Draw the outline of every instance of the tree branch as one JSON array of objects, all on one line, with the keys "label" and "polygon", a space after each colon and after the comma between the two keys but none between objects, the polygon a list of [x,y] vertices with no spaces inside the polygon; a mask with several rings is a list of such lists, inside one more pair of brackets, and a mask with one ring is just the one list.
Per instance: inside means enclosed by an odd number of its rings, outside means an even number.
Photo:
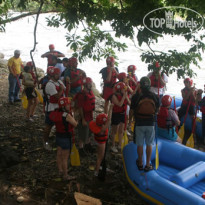
[{"label": "tree branch", "polygon": [[32,50],[30,51],[30,55],[32,60],[35,72],[37,80],[38,83],[38,78],[37,71],[34,60],[32,54],[35,50],[37,42],[36,41],[36,32],[38,23],[38,19],[40,14],[40,12],[44,3],[44,0],[41,0],[40,6],[37,13],[36,17],[36,21],[34,29],[34,46]]},{"label": "tree branch", "polygon": [[[36,11],[32,11],[32,12],[25,13],[15,17],[3,20],[0,20],[0,25],[3,24],[4,24],[18,20],[25,17],[30,16],[37,14],[38,14],[38,10],[36,13]],[[54,12],[59,12],[56,10],[53,10],[49,11],[45,11],[39,13],[41,14],[51,13]]]}]

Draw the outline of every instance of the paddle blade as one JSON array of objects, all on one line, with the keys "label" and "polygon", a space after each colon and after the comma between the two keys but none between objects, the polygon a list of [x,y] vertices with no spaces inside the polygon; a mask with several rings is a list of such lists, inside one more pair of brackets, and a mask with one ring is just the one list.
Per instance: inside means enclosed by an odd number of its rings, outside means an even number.
[{"label": "paddle blade", "polygon": [[158,144],[156,144],[156,148],[155,159],[155,169],[157,170],[159,166],[159,157],[158,148]]},{"label": "paddle blade", "polygon": [[187,142],[186,145],[187,146],[191,148],[194,148],[194,140],[193,133],[192,133]]},{"label": "paddle blade", "polygon": [[132,122],[131,125],[131,131],[134,132],[134,124],[136,123]]},{"label": "paddle blade", "polygon": [[21,99],[22,105],[25,110],[26,108],[27,110],[28,102],[26,95],[24,94]]},{"label": "paddle blade", "polygon": [[43,103],[43,98],[40,92],[36,89],[35,90],[37,94],[38,99],[40,103]]},{"label": "paddle blade", "polygon": [[181,139],[183,142],[184,134],[184,124],[183,124],[178,132],[178,135]]},{"label": "paddle blade", "polygon": [[119,142],[118,132],[115,136],[115,142]]},{"label": "paddle blade", "polygon": [[71,150],[71,156],[70,154],[71,164],[73,166],[80,166],[80,158],[79,153],[77,149],[75,144],[74,144]]},{"label": "paddle blade", "polygon": [[125,130],[123,137],[121,147],[121,152],[123,150],[124,146],[125,146],[129,143],[128,142],[127,132]]}]

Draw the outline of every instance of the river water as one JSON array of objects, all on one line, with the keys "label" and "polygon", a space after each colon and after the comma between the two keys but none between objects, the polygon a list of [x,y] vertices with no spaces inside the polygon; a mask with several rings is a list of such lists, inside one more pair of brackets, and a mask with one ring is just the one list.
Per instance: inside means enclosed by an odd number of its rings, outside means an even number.
[{"label": "river water", "polygon": [[[31,16],[20,20],[7,24],[5,33],[0,33],[0,52],[5,54],[5,59],[8,59],[13,56],[13,52],[16,48],[21,50],[21,57],[23,61],[30,61],[30,50],[33,49],[34,40],[33,33],[35,21],[35,16]],[[63,28],[59,28],[47,27],[45,17],[49,17],[49,14],[44,14],[39,16],[39,23],[37,29],[37,44],[35,52],[33,53],[36,66],[41,68],[45,71],[46,69],[47,61],[45,58],[41,58],[41,55],[47,51],[48,51],[48,44],[54,44],[56,49],[60,51],[65,54],[65,56],[69,58],[73,52],[67,46],[66,38],[65,38],[67,31]],[[133,64],[137,66],[137,70],[136,74],[139,79],[143,76],[147,75],[148,72],[146,64],[141,61],[140,56],[142,52],[138,47],[135,47],[132,41],[124,38],[120,38],[120,42],[124,42],[127,44],[128,48],[126,52],[117,52],[119,66],[118,67],[120,72],[126,72],[127,66]],[[91,77],[95,83],[97,88],[101,91],[101,87],[100,85],[102,81],[101,76],[99,73],[100,69],[106,66],[105,60],[101,60],[100,62],[94,62],[89,59],[82,63],[80,62],[78,67],[84,70],[87,74],[87,76]],[[181,37],[174,36],[176,37],[164,36],[166,37],[160,39],[158,44],[154,45],[154,49],[164,51],[171,49],[176,49],[180,51],[186,51],[189,47],[190,43],[188,43]],[[176,74],[169,75],[169,81],[167,85],[167,93],[174,95],[180,95],[180,90],[184,87],[183,80],[177,81]],[[193,78],[194,82],[197,88],[204,89],[205,79],[205,56],[203,53],[203,61],[199,63],[203,69],[199,69],[193,66],[194,71],[197,73],[197,77]],[[109,26],[106,24],[102,26],[107,30],[110,30]],[[141,49],[148,50],[148,46],[147,48],[144,44]]]}]

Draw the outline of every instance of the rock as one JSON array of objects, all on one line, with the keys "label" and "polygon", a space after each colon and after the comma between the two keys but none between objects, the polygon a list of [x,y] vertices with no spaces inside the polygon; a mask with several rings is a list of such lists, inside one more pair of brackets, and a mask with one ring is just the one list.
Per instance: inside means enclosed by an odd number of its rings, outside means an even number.
[{"label": "rock", "polygon": [[2,53],[0,53],[0,59],[3,59],[4,58],[4,54]]},{"label": "rock", "polygon": [[8,61],[4,59],[0,58],[0,67],[3,68],[7,68],[7,65]]},{"label": "rock", "polygon": [[17,199],[18,202],[21,203],[25,200],[23,196],[19,196]]}]

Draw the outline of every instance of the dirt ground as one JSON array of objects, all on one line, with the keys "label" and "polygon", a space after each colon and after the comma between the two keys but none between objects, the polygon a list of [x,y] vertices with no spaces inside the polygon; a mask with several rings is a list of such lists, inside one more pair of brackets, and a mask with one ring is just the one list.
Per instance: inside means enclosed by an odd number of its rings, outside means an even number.
[{"label": "dirt ground", "polygon": [[[95,164],[96,154],[89,154],[81,158],[81,167],[71,167],[69,163],[69,174],[77,177],[74,181],[64,182],[58,175],[56,164],[56,157],[55,134],[52,132],[49,140],[53,150],[49,151],[44,150],[42,140],[44,125],[44,114],[42,104],[38,105],[37,112],[37,117],[34,122],[26,122],[25,117],[25,111],[20,102],[13,105],[8,105],[8,81],[6,76],[0,76],[0,158],[8,157],[7,163],[0,166],[0,205],[13,205],[18,204],[33,205],[40,204],[57,205],[64,204],[75,205],[74,192],[77,191],[99,199],[105,204],[114,205],[127,205],[146,204],[146,202],[138,196],[128,183],[125,177],[121,156],[120,154],[111,154],[108,150],[107,157],[108,166],[111,171],[107,173],[105,182],[101,182],[95,177],[93,171],[88,167]],[[22,203],[17,201],[23,200]]]}]

